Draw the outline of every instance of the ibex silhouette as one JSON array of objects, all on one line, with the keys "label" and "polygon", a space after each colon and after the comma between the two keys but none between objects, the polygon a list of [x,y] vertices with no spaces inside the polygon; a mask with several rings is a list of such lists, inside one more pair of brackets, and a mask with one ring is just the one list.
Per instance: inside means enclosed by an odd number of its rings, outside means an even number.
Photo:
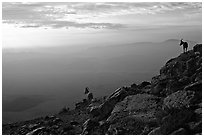
[{"label": "ibex silhouette", "polygon": [[183,50],[184,54],[186,51],[187,53],[188,43],[183,41],[183,39],[181,39],[180,42],[180,46],[184,45],[183,46]]}]

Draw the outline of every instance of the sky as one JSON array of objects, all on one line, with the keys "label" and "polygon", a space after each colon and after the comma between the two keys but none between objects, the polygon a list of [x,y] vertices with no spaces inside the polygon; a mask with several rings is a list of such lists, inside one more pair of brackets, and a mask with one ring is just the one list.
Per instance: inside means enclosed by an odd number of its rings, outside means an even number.
[{"label": "sky", "polygon": [[79,45],[83,46],[88,45],[94,45],[95,46],[111,44],[121,44],[148,41],[157,42],[173,38],[179,39],[181,38],[198,42],[202,42],[202,2],[189,2],[185,3],[179,2],[165,2],[161,3],[155,2],[148,2],[142,3],[137,2],[133,3],[109,2],[71,2],[51,2],[53,3],[45,2],[41,2],[37,3],[33,2],[29,3],[9,2],[3,2],[2,9],[3,48],[15,48],[55,46],[74,46]]}]

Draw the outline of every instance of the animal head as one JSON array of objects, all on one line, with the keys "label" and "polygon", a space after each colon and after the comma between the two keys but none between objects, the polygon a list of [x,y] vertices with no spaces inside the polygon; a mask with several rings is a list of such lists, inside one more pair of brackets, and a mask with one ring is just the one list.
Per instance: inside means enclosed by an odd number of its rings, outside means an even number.
[{"label": "animal head", "polygon": [[180,47],[183,43],[183,39],[181,39],[180,42]]}]

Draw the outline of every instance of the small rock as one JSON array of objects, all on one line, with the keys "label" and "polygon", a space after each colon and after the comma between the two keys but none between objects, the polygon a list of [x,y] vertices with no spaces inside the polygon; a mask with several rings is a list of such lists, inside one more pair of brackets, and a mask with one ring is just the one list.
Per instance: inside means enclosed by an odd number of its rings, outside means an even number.
[{"label": "small rock", "polygon": [[202,108],[199,108],[194,111],[195,115],[196,119],[195,117],[196,121],[198,121],[202,120]]},{"label": "small rock", "polygon": [[56,125],[53,125],[52,128],[54,129],[58,129],[60,127]]},{"label": "small rock", "polygon": [[184,90],[185,90],[188,91],[186,90],[200,91],[202,90],[202,81],[198,81],[185,87]]},{"label": "small rock", "polygon": [[100,115],[101,113],[99,107],[91,107],[90,111],[90,115],[93,117],[96,117]]},{"label": "small rock", "polygon": [[187,131],[183,128],[181,128],[171,133],[170,135],[187,135]]},{"label": "small rock", "polygon": [[142,93],[149,93],[147,94],[151,93],[151,85],[149,85],[145,86],[142,90]]},{"label": "small rock", "polygon": [[156,127],[158,128],[153,129],[148,135],[162,135],[160,127]]},{"label": "small rock", "polygon": [[85,122],[83,125],[83,130],[82,134],[90,134],[90,131],[95,129],[93,128],[100,125],[99,124],[99,123],[93,120],[89,119],[86,121]]},{"label": "small rock", "polygon": [[183,76],[182,78],[177,81],[179,82],[186,85],[186,84],[190,83],[190,78],[186,76]]},{"label": "small rock", "polygon": [[39,125],[37,124],[32,124],[28,126],[29,129],[33,129],[37,127]]},{"label": "small rock", "polygon": [[188,126],[188,127],[193,134],[202,132],[202,121],[198,121],[200,122],[195,123],[197,122],[191,122],[187,124]]},{"label": "small rock", "polygon": [[71,121],[70,123],[71,125],[75,125],[75,126],[80,124],[76,121]]},{"label": "small rock", "polygon": [[83,99],[83,103],[87,103],[87,99]]},{"label": "small rock", "polygon": [[75,128],[71,125],[69,124],[67,124],[63,126],[63,131],[66,132],[71,130]]},{"label": "small rock", "polygon": [[137,86],[134,82],[132,85],[131,83],[131,88],[137,88]]},{"label": "small rock", "polygon": [[151,83],[146,81],[143,81],[142,83],[138,85],[138,88],[142,89],[143,88],[148,85],[151,85]]},{"label": "small rock", "polygon": [[55,118],[53,121],[53,123],[58,124],[56,123],[63,122],[60,118]]},{"label": "small rock", "polygon": [[196,114],[202,115],[202,108],[199,108],[194,111]]},{"label": "small rock", "polygon": [[47,116],[43,119],[48,120],[55,119],[57,117],[55,116]]},{"label": "small rock", "polygon": [[62,108],[59,112],[59,114],[63,114],[64,113],[69,112],[69,107],[66,107],[66,106]]},{"label": "small rock", "polygon": [[26,134],[27,135],[37,135],[46,128],[44,127],[40,127]]}]

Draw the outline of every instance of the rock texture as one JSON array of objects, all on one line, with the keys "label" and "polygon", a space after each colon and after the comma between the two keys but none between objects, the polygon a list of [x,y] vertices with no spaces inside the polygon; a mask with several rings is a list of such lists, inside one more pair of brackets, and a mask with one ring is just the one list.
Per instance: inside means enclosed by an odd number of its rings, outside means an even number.
[{"label": "rock texture", "polygon": [[71,110],[65,107],[57,115],[43,117],[32,120],[8,124],[3,125],[3,134],[16,134],[39,135],[59,134],[63,135],[67,134],[102,135],[177,135],[189,135],[202,134],[202,44],[197,44],[189,51],[169,60],[160,70],[159,75],[153,77],[150,83],[145,81],[139,84],[134,83],[128,87],[123,87],[119,88],[107,97],[94,98],[91,94],[89,98],[77,103],[75,109]]}]

